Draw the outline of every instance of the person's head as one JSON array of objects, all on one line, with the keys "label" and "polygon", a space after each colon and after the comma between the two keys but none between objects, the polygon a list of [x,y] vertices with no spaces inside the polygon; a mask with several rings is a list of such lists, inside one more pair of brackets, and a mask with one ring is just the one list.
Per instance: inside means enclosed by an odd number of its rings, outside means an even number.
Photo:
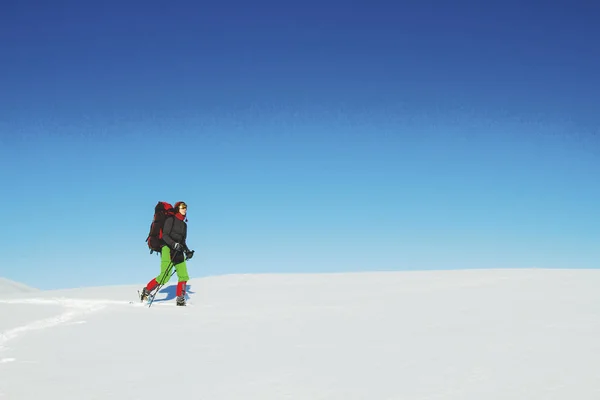
[{"label": "person's head", "polygon": [[180,201],[175,204],[175,206],[176,212],[182,214],[184,217],[186,214],[187,210],[187,206],[185,202],[181,201]]}]

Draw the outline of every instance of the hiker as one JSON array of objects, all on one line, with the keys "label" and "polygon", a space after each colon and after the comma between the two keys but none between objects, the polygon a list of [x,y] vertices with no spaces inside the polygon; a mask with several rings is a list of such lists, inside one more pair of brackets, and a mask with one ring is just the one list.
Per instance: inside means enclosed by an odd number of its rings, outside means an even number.
[{"label": "hiker", "polygon": [[187,206],[185,202],[180,201],[174,204],[174,215],[169,215],[165,220],[162,232],[160,274],[149,282],[142,290],[141,297],[142,301],[146,300],[151,292],[159,285],[164,285],[170,278],[173,266],[177,274],[178,282],[176,292],[177,299],[175,303],[179,306],[186,306],[185,295],[187,282],[189,278],[185,261],[193,257],[194,251],[189,250],[186,244],[187,232]]}]

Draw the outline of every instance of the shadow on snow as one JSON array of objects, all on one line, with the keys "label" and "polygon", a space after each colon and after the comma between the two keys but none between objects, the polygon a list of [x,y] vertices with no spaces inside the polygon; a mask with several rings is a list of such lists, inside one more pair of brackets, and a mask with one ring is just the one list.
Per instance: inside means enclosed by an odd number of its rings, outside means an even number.
[{"label": "shadow on snow", "polygon": [[[176,294],[177,284],[172,284],[172,285],[164,287],[155,295],[153,302],[164,302],[176,299]],[[186,292],[185,298],[189,300],[189,294],[195,294],[195,292],[191,291],[191,285],[187,284],[185,292]],[[166,294],[166,297],[163,297],[162,294]]]}]

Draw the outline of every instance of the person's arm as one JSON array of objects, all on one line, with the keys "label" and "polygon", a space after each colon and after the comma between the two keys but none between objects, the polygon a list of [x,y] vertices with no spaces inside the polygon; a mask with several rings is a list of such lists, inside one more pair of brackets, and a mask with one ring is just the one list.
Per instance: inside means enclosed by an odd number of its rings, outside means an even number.
[{"label": "person's arm", "polygon": [[170,217],[166,219],[163,229],[163,233],[162,238],[167,245],[171,248],[175,245],[175,241],[171,238],[170,234],[172,230],[173,226],[173,219],[174,218]]},{"label": "person's arm", "polygon": [[183,239],[181,244],[183,245],[184,250],[189,251],[189,249],[187,246],[187,224],[184,224],[184,226]]},{"label": "person's arm", "polygon": [[186,260],[190,259],[192,258],[194,254],[194,250],[190,250],[188,246],[187,245],[187,223],[184,227],[184,236],[183,245],[185,253],[185,256]]}]

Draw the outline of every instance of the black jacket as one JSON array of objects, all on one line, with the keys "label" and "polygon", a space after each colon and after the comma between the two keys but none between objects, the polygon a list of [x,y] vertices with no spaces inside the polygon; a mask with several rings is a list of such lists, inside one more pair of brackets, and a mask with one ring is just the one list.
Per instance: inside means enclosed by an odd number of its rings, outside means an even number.
[{"label": "black jacket", "polygon": [[168,217],[165,221],[163,229],[163,240],[172,250],[175,243],[179,243],[187,250],[186,240],[187,236],[187,225],[185,221],[181,220],[176,217]]}]

